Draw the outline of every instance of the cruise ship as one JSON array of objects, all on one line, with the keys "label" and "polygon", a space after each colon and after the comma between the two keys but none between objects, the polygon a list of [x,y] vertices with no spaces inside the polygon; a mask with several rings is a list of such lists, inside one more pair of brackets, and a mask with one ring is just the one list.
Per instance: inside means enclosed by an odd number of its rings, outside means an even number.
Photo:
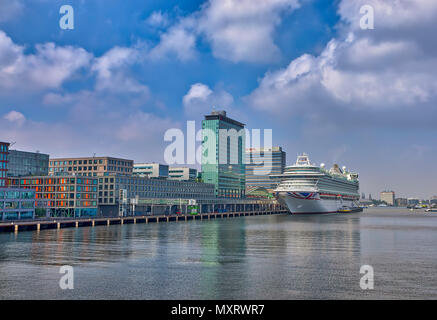
[{"label": "cruise ship", "polygon": [[282,175],[276,175],[272,178],[279,178],[281,181],[274,191],[275,198],[293,214],[329,213],[344,212],[346,208],[349,211],[361,211],[358,204],[359,196],[359,187],[358,174],[346,170],[346,167],[340,168],[336,163],[330,170],[326,170],[324,164],[319,165],[311,164],[307,154],[303,154],[298,156],[295,164],[287,167]]}]

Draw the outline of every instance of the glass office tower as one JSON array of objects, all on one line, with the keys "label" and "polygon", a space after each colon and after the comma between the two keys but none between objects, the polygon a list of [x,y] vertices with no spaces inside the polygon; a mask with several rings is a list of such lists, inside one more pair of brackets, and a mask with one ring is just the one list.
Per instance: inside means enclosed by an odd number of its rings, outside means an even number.
[{"label": "glass office tower", "polygon": [[49,169],[49,155],[36,152],[30,152],[14,150],[9,150],[9,162],[8,175],[9,177],[30,176],[39,176],[48,175]]},{"label": "glass office tower", "polygon": [[271,178],[270,175],[279,175],[283,173],[286,165],[286,152],[283,151],[281,147],[261,148],[246,148],[246,187],[263,187],[267,189],[274,189],[281,180],[278,178]]},{"label": "glass office tower", "polygon": [[206,115],[202,123],[202,178],[204,183],[210,183],[215,185],[215,196],[223,198],[241,198],[245,197],[245,165],[244,161],[245,147],[245,133],[244,124],[227,117],[225,111],[213,111],[210,115]]}]

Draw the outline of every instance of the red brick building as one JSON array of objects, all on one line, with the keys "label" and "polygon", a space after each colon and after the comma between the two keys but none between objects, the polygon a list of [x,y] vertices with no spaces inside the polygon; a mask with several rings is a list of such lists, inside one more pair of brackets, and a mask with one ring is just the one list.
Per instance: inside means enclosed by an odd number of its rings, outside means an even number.
[{"label": "red brick building", "polygon": [[9,147],[9,143],[4,142],[0,142],[0,188],[2,187],[6,187],[7,185],[7,181],[8,161]]}]

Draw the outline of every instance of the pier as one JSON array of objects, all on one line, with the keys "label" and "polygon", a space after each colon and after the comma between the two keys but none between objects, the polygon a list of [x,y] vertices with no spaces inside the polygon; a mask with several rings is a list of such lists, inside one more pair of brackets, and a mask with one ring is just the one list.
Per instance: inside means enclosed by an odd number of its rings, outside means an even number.
[{"label": "pier", "polygon": [[144,215],[121,217],[101,217],[79,218],[53,218],[41,220],[2,222],[0,224],[0,232],[38,231],[42,230],[71,228],[88,227],[105,226],[131,224],[143,223],[182,222],[201,220],[206,220],[230,218],[250,216],[281,214],[289,213],[283,208],[272,210],[263,210],[239,212],[218,212],[198,214],[182,214],[160,215]]}]

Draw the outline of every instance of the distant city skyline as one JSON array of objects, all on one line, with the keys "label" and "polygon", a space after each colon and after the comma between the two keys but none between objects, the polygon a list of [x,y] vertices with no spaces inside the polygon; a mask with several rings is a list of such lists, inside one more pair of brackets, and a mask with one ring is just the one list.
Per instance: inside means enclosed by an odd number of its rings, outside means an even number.
[{"label": "distant city skyline", "polygon": [[[61,1],[6,0],[0,3],[0,141],[16,142],[13,149],[45,153],[54,158],[105,156],[131,159],[137,162],[164,162],[164,132],[171,127],[184,130],[187,120],[195,120],[199,130],[204,116],[214,108],[226,110],[230,117],[246,124],[247,128],[273,129],[273,145],[282,147],[287,154],[287,164],[291,164],[298,153],[307,152],[313,162],[344,165],[360,174],[360,192],[369,193],[376,199],[381,191],[390,188],[400,197],[430,198],[437,194],[436,145],[437,91],[436,59],[437,39],[428,31],[437,29],[437,1],[404,1],[395,4],[374,0],[315,1],[311,0],[265,0],[261,6],[254,1],[189,0],[184,2],[166,1],[145,2],[141,1],[69,1],[75,12],[74,29],[61,29],[59,25]],[[360,26],[360,8],[363,4],[374,7],[374,30],[363,30]]]},{"label": "distant city skyline", "polygon": [[[425,199],[429,200],[437,196],[437,192],[431,192],[429,196],[418,195],[417,193],[407,194],[396,192],[396,188],[383,187],[383,188],[379,190],[375,190],[371,192],[365,191],[361,188],[360,191],[361,194],[367,194],[366,199],[373,194],[372,199],[379,199],[378,195],[382,192],[389,190],[395,192],[397,198],[410,198]],[[72,157],[54,157],[49,154],[51,160],[61,159],[76,158],[97,158],[108,157],[103,154],[107,154],[102,152],[102,155],[98,154],[94,154],[92,157],[88,157],[83,154],[79,155],[75,152],[71,153],[78,156]],[[286,166],[293,165],[296,160],[288,158],[286,161]],[[186,165],[187,168],[195,168],[199,169],[200,167],[199,165],[195,166],[191,165]],[[33,152],[28,150],[14,150],[12,151],[27,152]],[[134,161],[134,163],[140,163],[145,161],[137,161],[134,159],[128,159]],[[161,163],[162,164],[166,164],[164,160],[160,162],[154,162],[157,164]],[[179,167],[179,165],[172,165],[172,167]],[[319,165],[324,162],[319,163],[314,162]],[[340,162],[337,164],[342,165],[342,163]],[[127,157],[123,157],[121,158],[127,159]],[[110,157],[114,157],[111,154]],[[333,162],[331,165],[335,164]],[[286,152],[286,150],[283,151]]]}]

